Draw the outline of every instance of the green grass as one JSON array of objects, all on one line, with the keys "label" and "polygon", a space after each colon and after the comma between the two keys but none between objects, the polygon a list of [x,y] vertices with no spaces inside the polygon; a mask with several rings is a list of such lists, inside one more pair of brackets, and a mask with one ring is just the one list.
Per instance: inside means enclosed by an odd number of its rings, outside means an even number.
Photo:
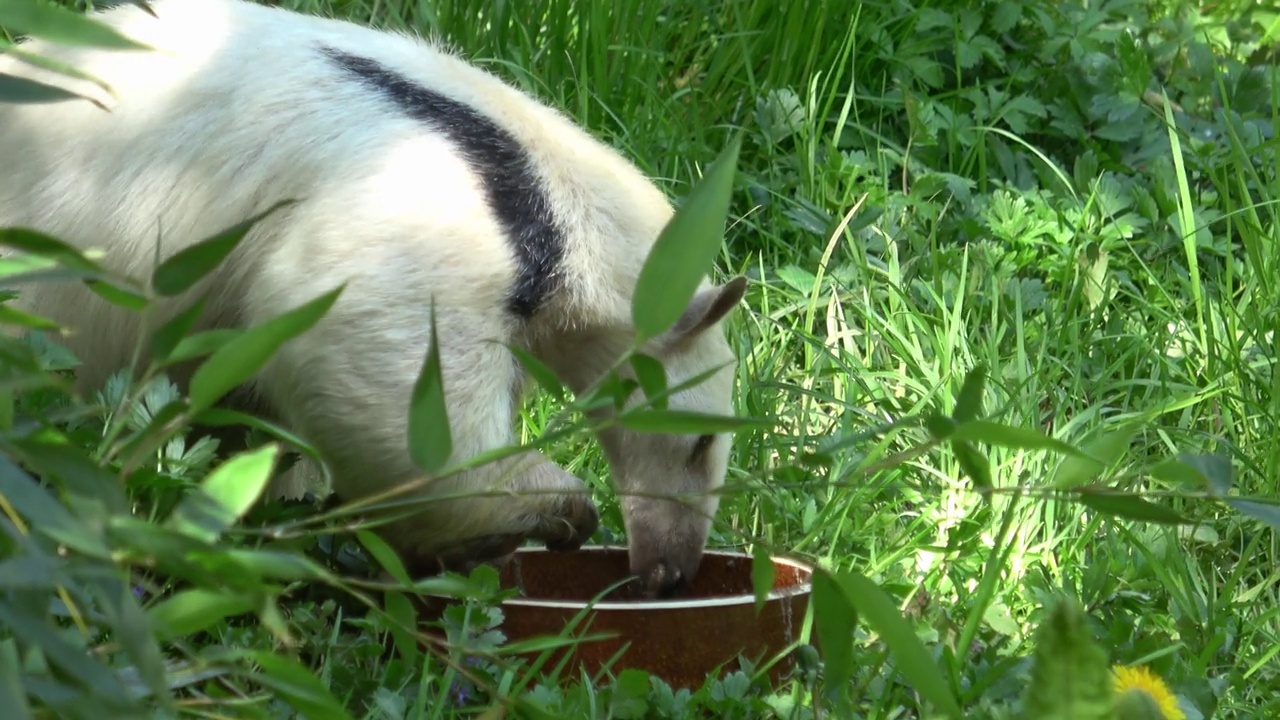
[{"label": "green grass", "polygon": [[[1032,3],[812,2],[618,0],[612,3],[370,0],[284,0],[289,7],[442,36],[473,59],[565,111],[630,157],[679,198],[736,131],[745,136],[720,274],[746,273],[754,282],[729,331],[739,355],[738,411],[775,420],[775,429],[739,433],[712,545],[792,553],[872,579],[901,612],[968,718],[1015,718],[1025,699],[1038,632],[1060,596],[1076,597],[1087,614],[1085,629],[1113,664],[1148,664],[1180,695],[1188,718],[1280,717],[1280,506],[1280,373],[1280,221],[1278,165],[1277,15],[1247,1],[1199,6],[1169,2]],[[522,690],[557,717],[938,717],[881,624],[861,622],[853,633],[851,662],[822,675],[849,674],[829,695],[811,673],[775,689],[734,674],[681,697],[646,677],[556,679],[521,667],[494,671],[499,690],[462,682],[457,669],[427,655],[386,654],[390,621],[322,584],[299,587],[280,607],[280,622],[301,641],[297,656],[357,718],[466,717]],[[1063,455],[1010,442],[1011,430],[992,430],[967,445],[953,442],[943,417],[972,415],[975,401],[960,394],[977,367],[988,373],[979,395],[982,420],[1041,433],[1112,460],[1105,470],[1069,483]],[[188,713],[201,713],[199,697],[231,716],[293,717],[266,665],[261,673],[186,686]],[[177,655],[273,646],[272,625],[247,616],[217,621],[177,643]],[[585,439],[554,446],[551,457],[593,483],[608,538],[622,538],[622,523],[601,454]],[[560,407],[539,396],[526,413],[531,439]],[[158,476],[197,479],[208,464],[166,464]],[[495,638],[464,639],[454,627],[454,662]],[[1144,511],[1181,513],[1185,524],[1147,522],[1125,516]],[[171,507],[176,497],[157,479],[146,497]],[[1133,493],[1082,497],[1081,484]],[[869,598],[852,599],[866,620]],[[1128,503],[1138,493],[1158,508]]]}]

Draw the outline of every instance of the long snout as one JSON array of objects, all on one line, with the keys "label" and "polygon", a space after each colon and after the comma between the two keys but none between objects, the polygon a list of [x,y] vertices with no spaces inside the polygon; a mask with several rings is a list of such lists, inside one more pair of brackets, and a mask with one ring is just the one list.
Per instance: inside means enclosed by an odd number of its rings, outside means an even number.
[{"label": "long snout", "polygon": [[650,597],[668,597],[687,587],[697,575],[712,522],[706,509],[672,500],[651,498],[631,498],[623,503],[623,512],[628,534],[630,571],[640,579],[644,592]]}]

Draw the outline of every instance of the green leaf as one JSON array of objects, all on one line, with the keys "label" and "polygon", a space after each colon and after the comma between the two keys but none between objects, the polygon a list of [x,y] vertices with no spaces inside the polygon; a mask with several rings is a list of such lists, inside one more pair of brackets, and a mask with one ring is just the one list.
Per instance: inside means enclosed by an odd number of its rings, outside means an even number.
[{"label": "green leaf", "polygon": [[111,554],[102,537],[91,530],[54,498],[46,488],[39,485],[8,458],[0,454],[0,496],[32,526],[33,530],[66,545],[71,549],[97,559],[110,560]]},{"label": "green leaf", "polygon": [[1280,532],[1280,508],[1275,505],[1235,498],[1227,498],[1223,501],[1243,514],[1265,523],[1275,530]]},{"label": "green leaf", "polygon": [[179,345],[189,334],[204,309],[207,298],[202,296],[188,308],[166,322],[153,334],[150,346],[150,354],[153,362],[163,366]]},{"label": "green leaf", "polygon": [[203,631],[226,618],[238,616],[252,611],[257,605],[258,599],[240,590],[222,590],[207,588],[195,588],[177,592],[151,608],[147,613],[149,621],[158,639],[163,642]]},{"label": "green leaf", "polygon": [[776,575],[776,569],[770,552],[762,545],[757,544],[753,553],[751,572],[756,611],[758,614],[763,607],[768,595],[772,590]]},{"label": "green leaf", "polygon": [[737,431],[749,428],[770,428],[774,426],[773,422],[761,419],[707,414],[689,411],[650,409],[639,409],[620,415],[617,419],[619,424],[629,429],[641,432],[680,434],[705,434]]},{"label": "green leaf", "polygon": [[0,102],[18,104],[38,104],[67,101],[77,99],[86,99],[102,108],[101,103],[71,91],[62,88],[26,78],[5,73],[0,73]]},{"label": "green leaf", "polygon": [[211,406],[228,392],[245,382],[258,372],[278,349],[290,340],[308,330],[320,321],[336,301],[345,288],[344,284],[294,309],[247,329],[223,345],[198,367],[191,379],[189,395],[193,414]]},{"label": "green leaf", "polygon": [[1080,486],[1089,484],[1105,470],[1119,460],[1127,450],[1133,437],[1137,432],[1138,428],[1136,424],[1125,424],[1113,430],[1095,436],[1081,445],[1081,450],[1090,457],[1086,458],[1073,454],[1063,459],[1051,475],[1049,483],[1052,487],[1063,488]]},{"label": "green leaf", "polygon": [[933,414],[924,418],[924,424],[926,429],[935,440],[942,441],[949,439],[955,433],[958,426],[954,419],[950,417],[937,414]]},{"label": "green leaf", "polygon": [[639,385],[651,403],[651,407],[663,410],[667,408],[667,390],[665,369],[657,359],[641,353],[633,353],[629,359]]},{"label": "green leaf", "polygon": [[632,320],[636,328],[638,344],[662,334],[675,324],[687,307],[703,278],[710,270],[723,241],[737,161],[742,139],[740,134],[735,134],[728,145],[674,213],[659,235],[639,273],[632,301]]},{"label": "green leaf", "polygon": [[288,658],[264,651],[245,652],[245,657],[262,668],[263,673],[256,675],[255,679],[276,691],[277,695],[304,716],[310,718],[325,718],[335,720],[352,720],[351,716],[325,686],[315,672]]},{"label": "green leaf", "polygon": [[412,583],[405,568],[398,555],[381,537],[367,530],[357,530],[356,536],[360,543],[394,579],[405,587],[413,587]]},{"label": "green leaf", "polygon": [[280,450],[279,446],[272,443],[234,456],[212,471],[203,481],[198,490],[188,493],[178,505],[170,519],[171,526],[175,529],[207,542],[213,542],[247,512],[262,494],[270,481]]},{"label": "green leaf", "polygon": [[956,400],[952,417],[958,423],[963,423],[974,420],[981,415],[987,370],[984,364],[979,364],[967,374]]},{"label": "green leaf", "polygon": [[1106,490],[1097,491],[1086,488],[1080,491],[1077,496],[1080,502],[1088,507],[1104,514],[1142,521],[1173,525],[1188,524],[1190,521],[1174,510],[1155,504],[1135,495]]},{"label": "green leaf", "polygon": [[[22,46],[6,44],[0,47],[0,51],[33,66],[72,78],[78,79],[95,85],[109,94],[113,94],[112,89],[107,83],[82,70],[71,64],[49,57],[27,51]],[[101,7],[102,3],[100,1],[97,6]]]},{"label": "green leaf", "polygon": [[851,604],[866,621],[869,626],[881,636],[894,658],[897,669],[916,691],[951,718],[963,718],[963,713],[955,697],[951,692],[941,672],[911,626],[898,610],[895,604],[883,590],[866,577],[854,571],[846,571],[834,576]]},{"label": "green leaf", "polygon": [[407,664],[412,665],[416,663],[420,652],[419,646],[411,633],[417,626],[416,613],[413,605],[404,594],[397,592],[386,592],[385,597],[385,610],[392,620],[389,629],[393,637],[394,644]]},{"label": "green leaf", "polygon": [[637,720],[647,717],[648,705],[647,698],[650,688],[649,674],[645,671],[637,668],[628,668],[621,671],[613,688],[613,693],[610,699],[607,717],[623,720]]},{"label": "green leaf", "polygon": [[224,548],[217,550],[221,556],[258,578],[289,582],[334,582],[334,577],[321,566],[305,556],[295,553],[258,549]]},{"label": "green leaf", "polygon": [[[0,228],[0,244],[56,262],[63,267],[82,272],[92,277],[109,275],[106,269],[86,257],[81,251],[67,243],[41,232],[25,228]],[[7,277],[6,282],[10,283],[14,280]]]},{"label": "green leaf", "polygon": [[408,427],[408,440],[412,459],[419,468],[428,474],[434,474],[446,466],[453,451],[443,380],[435,312],[433,300],[430,324],[430,346],[413,390]]},{"label": "green leaf", "polygon": [[165,364],[171,365],[210,355],[217,351],[237,337],[244,334],[243,330],[227,328],[220,328],[200,332],[181,338],[169,355]]},{"label": "green leaf", "polygon": [[507,347],[516,359],[535,380],[542,389],[558,400],[563,400],[566,396],[566,389],[556,374],[549,367],[520,347],[513,345]]},{"label": "green leaf", "polygon": [[101,664],[83,643],[80,634],[62,632],[44,616],[34,614],[15,601],[0,603],[0,627],[5,627],[8,634],[29,647],[37,647],[47,664],[56,669],[75,686],[86,689],[98,701],[124,708],[132,705],[117,677]]},{"label": "green leaf", "polygon": [[160,264],[153,273],[152,286],[160,295],[175,296],[189,289],[221,264],[257,223],[280,208],[296,202],[290,199],[278,202],[262,212],[181,250]]},{"label": "green leaf", "polygon": [[993,446],[1027,450],[1048,450],[1089,462],[1093,462],[1089,456],[1069,444],[1046,435],[1034,429],[1010,426],[988,421],[971,420],[957,426],[950,439],[984,443]]},{"label": "green leaf", "polygon": [[15,325],[31,329],[57,331],[60,327],[56,322],[44,317],[25,312],[8,305],[0,305],[0,324]]},{"label": "green leaf", "polygon": [[813,607],[814,629],[824,662],[823,684],[826,692],[836,694],[840,714],[846,716],[850,714],[847,693],[840,691],[846,688],[853,675],[853,651],[854,631],[858,618],[856,609],[846,596],[838,581],[825,568],[815,567],[811,579],[812,586],[811,599]]},{"label": "green leaf", "polygon": [[127,583],[112,578],[102,584],[101,592],[97,593],[101,608],[109,615],[114,636],[133,662],[143,683],[157,697],[166,697],[168,689],[166,680],[165,661],[145,614],[139,605]]},{"label": "green leaf", "polygon": [[6,708],[11,720],[29,720],[33,717],[27,698],[27,690],[24,685],[21,669],[22,665],[16,645],[12,638],[0,639],[0,707]]},{"label": "green leaf", "polygon": [[88,288],[97,295],[112,304],[134,312],[143,312],[151,302],[145,296],[127,289],[119,287],[112,283],[100,280],[90,280],[85,283]]},{"label": "green leaf", "polygon": [[977,488],[981,490],[990,490],[993,486],[989,461],[985,455],[967,442],[957,440],[953,437],[951,441],[951,446],[954,453],[965,474],[971,478]]},{"label": "green leaf", "polygon": [[249,428],[256,429],[288,444],[292,448],[317,460],[321,460],[319,453],[312,445],[299,436],[276,424],[248,414],[226,408],[215,407],[204,410],[192,418],[194,423],[211,427],[245,426]]},{"label": "green leaf", "polygon": [[1024,692],[1023,720],[1112,720],[1112,702],[1113,690],[1106,653],[1091,637],[1082,611],[1074,600],[1065,598],[1058,602],[1044,622],[1037,630],[1030,681]]},{"label": "green leaf", "polygon": [[23,0],[0,0],[0,25],[12,33],[41,38],[63,45],[85,46],[124,50],[153,50],[150,46],[131,39],[101,21],[52,3]]}]

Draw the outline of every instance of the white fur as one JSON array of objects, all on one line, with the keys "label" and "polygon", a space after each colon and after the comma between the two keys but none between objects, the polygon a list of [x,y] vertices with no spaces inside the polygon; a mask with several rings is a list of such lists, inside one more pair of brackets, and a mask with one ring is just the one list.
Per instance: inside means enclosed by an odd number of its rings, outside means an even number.
[{"label": "white fur", "polygon": [[[97,15],[125,34],[156,48],[156,52],[112,51],[29,43],[27,50],[52,56],[106,81],[117,96],[0,56],[0,72],[33,77],[100,99],[110,112],[85,101],[0,107],[0,225],[33,227],[84,248],[102,249],[107,266],[141,281],[150,276],[159,242],[162,258],[289,197],[302,202],[265,220],[217,272],[186,295],[162,306],[152,329],[207,292],[210,301],[198,329],[258,324],[346,282],[347,288],[324,322],[287,345],[256,379],[254,389],[281,421],[321,450],[344,500],[395,487],[418,477],[406,447],[408,399],[428,347],[430,304],[435,301],[456,460],[511,443],[522,378],[504,343],[519,343],[543,359],[576,391],[589,386],[630,341],[630,302],[639,268],[672,210],[665,196],[628,161],[564,117],[450,53],[417,38],[235,0],[160,0],[151,4],[158,19],[127,3]],[[565,291],[527,327],[504,311],[505,295],[516,273],[515,260],[475,175],[446,138],[400,113],[370,89],[348,78],[315,51],[319,43],[369,58],[483,113],[514,135],[532,156],[567,237]],[[21,306],[56,320],[73,332],[62,340],[85,362],[77,380],[82,391],[100,387],[108,375],[128,365],[134,346],[148,331],[140,315],[115,308],[75,283],[23,285]],[[504,533],[535,534],[534,520],[581,515],[569,495],[432,504],[386,533],[406,555],[426,557],[471,538]],[[718,437],[702,466],[684,467],[694,438],[617,432],[602,436],[619,491],[652,493],[712,490],[723,481],[729,439]],[[639,499],[623,501],[636,572],[694,571],[717,503],[712,495],[693,509]],[[717,322],[742,291],[740,282],[721,289],[705,284],[691,313],[714,311],[691,331],[659,339],[644,349],[663,360],[672,385],[733,359]],[[521,459],[532,464],[512,479],[513,461],[427,484],[426,491],[449,493],[488,487],[582,490],[582,483],[535,453]],[[725,414],[732,412],[728,369],[701,386],[671,398],[671,407]]]}]

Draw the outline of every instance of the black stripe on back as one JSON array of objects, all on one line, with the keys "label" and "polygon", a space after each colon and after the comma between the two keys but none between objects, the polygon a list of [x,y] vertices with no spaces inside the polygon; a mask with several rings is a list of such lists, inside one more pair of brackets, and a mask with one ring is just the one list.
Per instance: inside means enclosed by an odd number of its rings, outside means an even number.
[{"label": "black stripe on back", "polygon": [[513,136],[476,110],[422,86],[369,58],[350,54],[330,47],[321,47],[320,51],[340,68],[379,92],[412,118],[444,133],[455,143],[482,179],[488,202],[504,229],[517,258],[517,277],[508,297],[508,309],[521,318],[530,318],[560,286],[565,240],[552,212],[551,203],[521,146]]}]

